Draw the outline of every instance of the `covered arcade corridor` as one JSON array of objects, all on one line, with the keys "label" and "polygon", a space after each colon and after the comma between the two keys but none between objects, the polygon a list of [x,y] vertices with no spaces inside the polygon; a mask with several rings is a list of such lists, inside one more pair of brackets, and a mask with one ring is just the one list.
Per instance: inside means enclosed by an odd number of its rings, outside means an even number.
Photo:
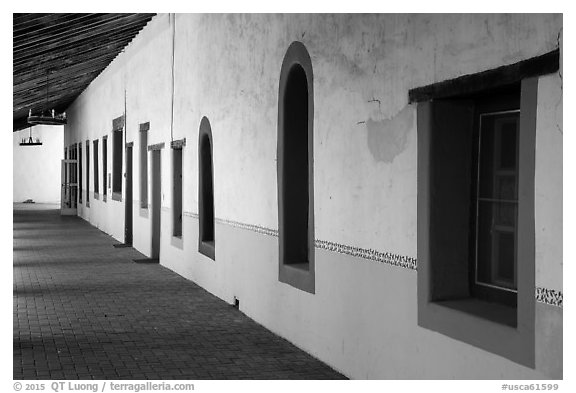
[{"label": "covered arcade corridor", "polygon": [[115,240],[78,217],[63,217],[50,205],[20,205],[14,204],[14,350],[13,379],[331,379],[343,377],[325,365],[259,325],[234,308],[181,276],[158,264],[134,263],[145,256],[130,248],[114,248]]}]

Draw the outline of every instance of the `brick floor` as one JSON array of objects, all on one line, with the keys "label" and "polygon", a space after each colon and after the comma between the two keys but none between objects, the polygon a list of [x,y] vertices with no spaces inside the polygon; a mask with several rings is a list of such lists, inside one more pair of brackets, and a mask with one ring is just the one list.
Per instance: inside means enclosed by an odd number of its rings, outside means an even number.
[{"label": "brick floor", "polygon": [[115,240],[77,217],[61,217],[56,210],[25,209],[14,205],[13,379],[340,379],[345,378],[321,362],[270,332],[231,306],[212,295],[190,281],[157,264],[137,264],[131,261],[144,256],[131,248],[113,248]]}]

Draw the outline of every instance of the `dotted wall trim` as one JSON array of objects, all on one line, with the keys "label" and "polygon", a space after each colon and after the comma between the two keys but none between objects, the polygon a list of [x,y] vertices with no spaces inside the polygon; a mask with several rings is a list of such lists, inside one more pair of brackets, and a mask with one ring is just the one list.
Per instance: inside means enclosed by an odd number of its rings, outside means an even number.
[{"label": "dotted wall trim", "polygon": [[[334,242],[316,239],[315,246],[317,248],[374,261],[411,270],[417,270],[417,258],[396,254],[389,252],[383,252],[372,249],[368,249],[336,243]],[[563,307],[563,292],[541,287],[536,287],[535,294],[536,301],[542,303],[559,307]],[[268,228],[256,225],[242,223],[234,221],[217,218],[214,220],[218,223],[252,231],[258,233],[271,236],[278,237],[278,230]],[[198,213],[184,212],[184,215],[189,217],[198,218]]]},{"label": "dotted wall trim", "polygon": [[321,240],[315,240],[315,247],[336,252],[357,257],[404,268],[416,270],[417,264],[416,258],[396,254],[389,252],[382,252],[372,249],[368,249],[340,244],[333,242]]},{"label": "dotted wall trim", "polygon": [[217,218],[214,220],[218,223],[228,225],[239,228],[253,231],[262,234],[278,237],[278,231],[264,227],[256,225],[246,224],[238,222],[227,220]]},{"label": "dotted wall trim", "polygon": [[536,299],[538,302],[559,307],[563,307],[563,292],[554,290],[541,287],[536,287],[535,293]]}]

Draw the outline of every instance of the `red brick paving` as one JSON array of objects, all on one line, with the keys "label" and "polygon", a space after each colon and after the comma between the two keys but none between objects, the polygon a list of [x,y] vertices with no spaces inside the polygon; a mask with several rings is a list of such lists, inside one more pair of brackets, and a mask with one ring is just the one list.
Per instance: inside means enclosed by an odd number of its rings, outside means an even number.
[{"label": "red brick paving", "polygon": [[137,264],[131,260],[145,257],[131,248],[113,248],[116,241],[78,217],[61,217],[56,210],[20,210],[15,206],[14,214],[13,361],[13,379],[340,379],[345,378],[329,367],[253,321],[239,311],[188,280],[157,264]]}]

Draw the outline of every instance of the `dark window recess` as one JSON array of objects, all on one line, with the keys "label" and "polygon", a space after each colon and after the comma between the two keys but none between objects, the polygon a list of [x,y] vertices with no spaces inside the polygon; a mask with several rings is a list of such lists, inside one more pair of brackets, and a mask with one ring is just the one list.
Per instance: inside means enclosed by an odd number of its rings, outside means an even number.
[{"label": "dark window recess", "polygon": [[[437,96],[426,102],[419,102],[417,107],[418,155],[418,325],[534,368],[535,301],[534,226],[534,170],[538,77],[531,77],[520,81],[480,91],[475,88],[473,94],[461,83],[442,82],[429,88],[429,92],[440,93],[443,86],[460,86],[460,93],[449,96]],[[496,73],[510,74],[508,67],[487,72],[492,82]],[[480,73],[466,78],[481,84],[485,81]]]},{"label": "dark window recess", "polygon": [[[64,179],[69,179],[68,178],[68,166],[70,166],[66,164],[65,166],[64,164]],[[66,146],[64,149],[64,158],[65,160],[68,159],[68,149]],[[65,180],[67,181],[69,180]]]},{"label": "dark window recess", "polygon": [[122,177],[123,143],[123,133],[122,129],[118,129],[120,130],[113,131],[113,158],[112,189],[113,193],[122,194],[122,185],[123,181]]},{"label": "dark window recess", "polygon": [[[107,150],[107,138],[106,136],[102,138],[102,159],[103,181],[103,188],[102,192],[106,197],[108,184],[107,181],[107,155],[108,157]],[[105,202],[106,198],[104,198]]]},{"label": "dark window recess", "polygon": [[213,171],[212,140],[211,128],[208,120],[205,116],[201,121],[199,137],[199,235],[199,252],[207,256],[212,259],[215,259],[215,240],[214,217]]},{"label": "dark window recess", "polygon": [[83,172],[82,163],[82,144],[78,142],[78,177],[79,185],[78,183],[79,197],[79,203],[82,203],[83,191],[83,181],[82,170]]},{"label": "dark window recess", "polygon": [[99,165],[98,167],[99,161],[99,141],[94,139],[93,143],[93,147],[94,167],[94,193],[98,194],[99,192]]},{"label": "dark window recess", "polygon": [[[519,83],[510,86],[479,94],[440,99],[433,102],[433,135],[431,141],[431,163],[430,189],[434,191],[431,198],[430,231],[430,247],[434,257],[432,261],[432,300],[437,301],[448,301],[470,297],[500,304],[510,308],[502,308],[498,314],[487,314],[483,316],[516,327],[515,247],[517,214],[517,137],[520,91]],[[505,170],[501,165],[509,165]]]},{"label": "dark window recess", "polygon": [[175,148],[173,151],[173,236],[178,237],[182,237],[182,190],[182,174],[183,169],[182,154],[182,148]]},{"label": "dark window recess", "polygon": [[284,59],[280,76],[279,99],[278,142],[277,150],[278,158],[278,197],[279,233],[279,280],[300,289],[311,293],[315,293],[314,250],[314,216],[313,193],[313,87],[312,64],[306,48],[299,42],[293,42],[289,48]]},{"label": "dark window recess", "polygon": [[[70,183],[75,185],[72,185],[70,190],[71,194],[71,202],[73,204],[69,207],[76,208],[77,206],[78,185],[77,182],[77,162],[71,164],[70,169],[71,173],[70,174]],[[75,143],[69,147],[69,158],[73,160],[77,160],[77,147]]]},{"label": "dark window recess", "polygon": [[140,138],[140,207],[146,209],[148,206],[148,162],[147,139],[147,130],[143,130],[141,125]]},{"label": "dark window recess", "polygon": [[86,141],[86,199],[86,205],[89,206],[89,202],[90,198],[89,199],[90,191],[89,193],[90,173],[90,148],[89,141]]},{"label": "dark window recess", "polygon": [[308,147],[308,93],[306,75],[301,65],[294,65],[289,74],[284,99],[284,137],[283,154],[284,158],[282,174],[283,180],[281,185],[282,189],[283,202],[281,207],[284,217],[282,228],[284,246],[282,258],[284,264],[292,264],[304,269],[309,270],[309,263],[310,245],[308,240],[309,226],[309,174],[308,158],[309,154]]}]

